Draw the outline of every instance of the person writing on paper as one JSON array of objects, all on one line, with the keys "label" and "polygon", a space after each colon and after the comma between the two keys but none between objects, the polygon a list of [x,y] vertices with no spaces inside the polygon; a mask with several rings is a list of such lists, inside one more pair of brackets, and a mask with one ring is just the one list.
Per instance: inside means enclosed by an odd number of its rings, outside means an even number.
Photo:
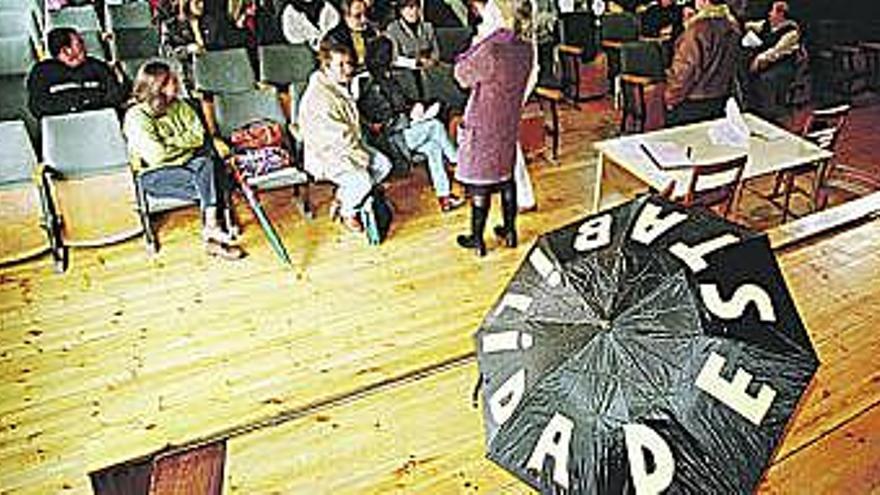
[{"label": "person writing on paper", "polygon": [[732,95],[740,52],[741,31],[736,20],[722,0],[696,0],[697,13],[686,22],[685,30],[676,41],[672,64],[667,71],[667,83],[664,95],[667,112],[667,125],[680,125],[724,116],[725,100]]},{"label": "person writing on paper", "polygon": [[748,39],[752,41],[756,53],[749,63],[749,97],[750,107],[760,114],[772,119],[779,118],[784,111],[786,93],[795,76],[797,54],[800,47],[800,30],[796,22],[787,17],[789,9],[787,1],[774,1],[770,8],[767,19],[745,23],[748,33],[744,45]]},{"label": "person writing on paper", "polygon": [[431,67],[439,61],[439,48],[433,25],[422,19],[420,0],[402,0],[399,4],[399,17],[389,25],[386,34],[393,41],[397,57],[396,64],[413,69]]},{"label": "person writing on paper", "polygon": [[353,54],[349,46],[327,36],[319,45],[318,58],[320,66],[311,76],[301,99],[297,121],[303,137],[303,154],[305,170],[318,180],[328,180],[338,185],[333,210],[338,212],[344,225],[352,231],[361,232],[363,228],[358,219],[358,207],[376,185],[388,175],[392,167],[390,160],[379,151],[365,144],[361,134],[361,124],[356,104],[348,90],[353,71]]},{"label": "person writing on paper", "polygon": [[468,188],[472,199],[471,230],[470,235],[458,235],[457,242],[461,247],[475,250],[477,256],[485,256],[486,250],[483,235],[489,211],[491,193],[501,191],[504,224],[496,227],[495,232],[509,248],[517,245],[515,222],[517,212],[516,191],[513,175],[522,105],[529,76],[523,68],[532,66],[534,57],[532,45],[531,4],[528,0],[489,0],[471,2],[478,13],[493,28],[478,30],[477,39],[471,47],[456,58],[454,73],[459,84],[471,90],[458,135],[459,147],[456,178]]},{"label": "person writing on paper", "polygon": [[406,93],[393,76],[391,68],[393,45],[390,39],[381,35],[369,47],[367,54],[367,67],[370,74],[358,101],[358,106],[370,129],[383,137],[392,147],[403,146],[402,154],[408,155],[416,151],[426,156],[430,177],[441,212],[448,212],[460,207],[465,201],[451,193],[451,188],[445,165],[456,161],[458,151],[447,135],[445,127],[436,117],[439,107],[437,102],[426,109],[421,102],[409,102]]},{"label": "person writing on paper", "polygon": [[287,4],[282,11],[281,23],[284,36],[287,41],[292,44],[307,43],[316,51],[320,41],[326,33],[339,24],[340,16],[336,8],[328,0],[287,0]]}]

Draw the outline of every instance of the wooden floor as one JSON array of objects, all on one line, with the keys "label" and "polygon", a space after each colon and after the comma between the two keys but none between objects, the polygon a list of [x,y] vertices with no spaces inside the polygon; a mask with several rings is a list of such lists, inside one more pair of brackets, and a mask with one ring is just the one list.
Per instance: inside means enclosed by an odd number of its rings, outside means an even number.
[{"label": "wooden floor", "polygon": [[[225,490],[229,494],[396,493],[527,493],[527,488],[483,457],[481,415],[469,401],[476,377],[472,334],[538,234],[583,216],[592,198],[594,152],[588,142],[613,131],[615,125],[604,103],[564,111],[565,135],[560,162],[531,164],[541,208],[520,218],[521,247],[513,251],[491,243],[489,256],[481,260],[453,245],[454,236],[468,226],[468,211],[439,214],[423,173],[392,183],[389,194],[398,208],[393,230],[386,244],[373,248],[326,218],[327,190],[317,192],[321,216],[309,224],[296,214],[282,191],[266,195],[267,206],[295,262],[293,271],[281,266],[268,248],[254,219],[239,207],[246,230],[243,244],[251,255],[240,263],[223,263],[205,257],[199,245],[195,211],[171,213],[159,228],[164,249],[150,260],[138,240],[104,248],[73,250],[69,272],[54,276],[48,256],[0,269],[0,494],[91,493],[87,472],[176,445],[206,438],[229,437]],[[880,222],[874,221],[779,252],[781,266],[823,363],[759,491],[774,494],[880,493],[880,283]],[[501,216],[497,203],[491,214],[490,226]]]}]

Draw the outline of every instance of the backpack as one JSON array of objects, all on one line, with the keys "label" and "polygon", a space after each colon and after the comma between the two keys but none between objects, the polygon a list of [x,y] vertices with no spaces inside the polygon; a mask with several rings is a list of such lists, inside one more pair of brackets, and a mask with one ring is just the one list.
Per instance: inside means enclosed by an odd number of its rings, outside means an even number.
[{"label": "backpack", "polygon": [[291,165],[292,161],[290,153],[285,146],[285,139],[283,127],[278,123],[270,120],[262,119],[247,124],[233,131],[230,136],[235,162],[242,174],[246,177],[257,177]]},{"label": "backpack", "polygon": [[364,200],[358,212],[359,218],[366,234],[369,245],[378,245],[386,238],[393,218],[393,211],[390,203],[385,196],[383,188],[377,185]]}]

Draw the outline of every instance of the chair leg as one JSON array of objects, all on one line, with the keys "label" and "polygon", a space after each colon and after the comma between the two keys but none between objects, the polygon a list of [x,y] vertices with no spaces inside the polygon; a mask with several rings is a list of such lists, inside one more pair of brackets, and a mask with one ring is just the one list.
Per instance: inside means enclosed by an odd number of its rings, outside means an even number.
[{"label": "chair leg", "polygon": [[139,176],[135,176],[134,181],[136,190],[137,204],[137,209],[142,225],[144,233],[145,248],[149,256],[153,256],[158,253],[159,247],[155,233],[153,229],[149,213],[148,200]]},{"label": "chair leg", "polygon": [[794,174],[786,174],[784,187],[783,214],[782,222],[785,223],[790,213],[790,200],[792,192],[794,185]]},{"label": "chair leg", "polygon": [[296,204],[298,209],[305,219],[310,220],[314,219],[314,210],[310,201],[310,187],[309,183],[303,183],[294,185],[293,192],[294,201]]}]

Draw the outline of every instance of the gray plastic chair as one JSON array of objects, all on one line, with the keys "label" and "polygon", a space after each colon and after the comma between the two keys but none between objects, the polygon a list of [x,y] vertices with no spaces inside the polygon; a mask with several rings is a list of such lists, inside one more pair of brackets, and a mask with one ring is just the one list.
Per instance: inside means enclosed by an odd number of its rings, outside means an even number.
[{"label": "gray plastic chair", "polygon": [[22,120],[27,127],[29,135],[34,142],[39,142],[39,128],[37,120],[32,116],[27,106],[28,97],[26,85],[26,79],[31,67],[37,61],[30,42],[26,34],[15,37],[0,38],[0,120]]},{"label": "gray plastic chair", "polygon": [[143,232],[137,212],[135,186],[130,170],[126,146],[115,110],[102,109],[42,118],[43,154],[47,176],[50,180],[52,197],[61,218],[61,236],[65,246],[95,246],[124,240]]},{"label": "gray plastic chair", "polygon": [[57,272],[62,270],[64,255],[60,240],[57,218],[41,181],[34,181],[37,174],[37,159],[23,121],[5,121],[0,123],[0,141],[4,142],[0,149],[0,265],[29,258],[48,251],[52,253]]},{"label": "gray plastic chair", "polygon": [[61,27],[71,27],[76,29],[81,32],[94,31],[100,31],[102,30],[98,15],[93,5],[84,5],[82,6],[68,6],[60,10],[48,12],[46,23],[46,31]]},{"label": "gray plastic chair", "polygon": [[107,30],[113,32],[128,29],[134,29],[153,28],[152,19],[152,14],[149,2],[138,2],[114,5],[108,3],[105,8],[106,12],[106,18]]},{"label": "gray plastic chair", "polygon": [[196,55],[193,64],[193,73],[195,88],[200,91],[210,93],[231,93],[247,91],[255,88],[256,80],[247,55],[246,49],[241,48],[227,50],[209,51]]}]

